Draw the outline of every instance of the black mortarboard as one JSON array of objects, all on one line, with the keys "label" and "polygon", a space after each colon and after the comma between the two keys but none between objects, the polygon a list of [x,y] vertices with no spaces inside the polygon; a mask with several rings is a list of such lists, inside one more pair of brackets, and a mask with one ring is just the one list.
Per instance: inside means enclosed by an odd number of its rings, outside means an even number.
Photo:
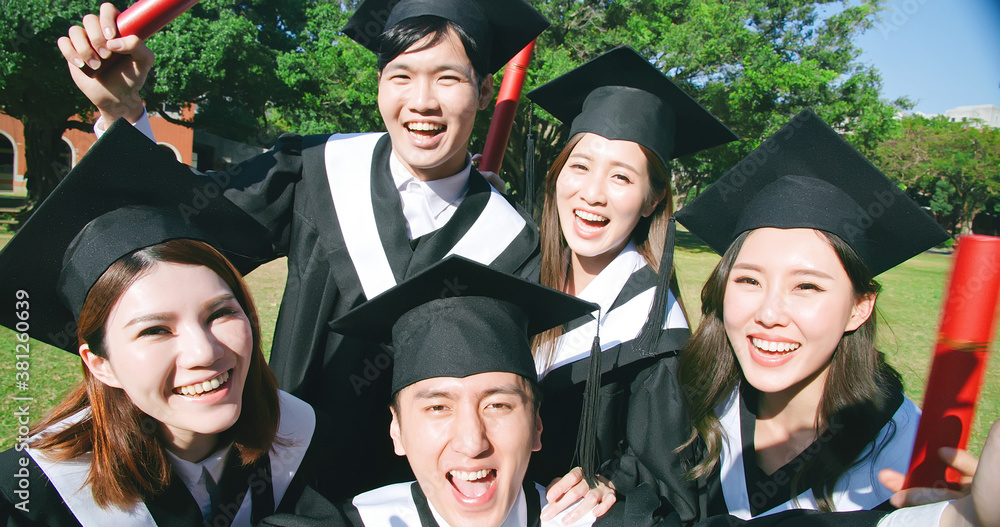
[{"label": "black mortarboard", "polygon": [[835,234],[852,247],[873,274],[877,275],[923,251],[947,240],[950,236],[923,210],[835,131],[812,111],[807,109],[801,112],[694,200],[676,214],[677,220],[722,255],[741,232],[763,227],[789,228],[811,228]]},{"label": "black mortarboard", "polygon": [[403,20],[423,16],[436,16],[452,22],[462,28],[477,44],[485,57],[489,57],[488,68],[491,73],[496,72],[547,28],[550,22],[524,0],[365,0],[341,30],[349,37],[373,52],[378,53],[382,33]]},{"label": "black mortarboard", "polygon": [[591,132],[608,139],[633,141],[653,151],[665,165],[672,159],[736,140],[737,136],[703,107],[629,46],[620,46],[528,93],[530,99],[564,123],[572,122],[570,136],[583,132]]},{"label": "black mortarboard", "polygon": [[[28,336],[71,352],[77,352],[76,320],[86,296],[93,284],[115,260],[135,250],[172,239],[191,238],[213,243],[242,273],[251,270],[258,263],[239,255],[266,242],[263,233],[248,227],[253,221],[222,196],[221,178],[200,177],[175,159],[174,154],[155,144],[129,124],[119,120],[104,134],[34,213],[0,253],[0,269],[4,269],[4,279],[0,285],[0,296],[13,299],[19,290],[27,293],[29,319]],[[0,310],[0,324],[19,331],[19,319],[13,310]]]},{"label": "black mortarboard", "polygon": [[593,312],[598,306],[563,293],[490,268],[454,254],[364,303],[331,323],[332,330],[346,335],[381,341],[392,339],[394,359],[392,393],[421,380],[437,377],[463,377],[486,372],[512,372],[534,380],[537,374],[531,352],[529,336]]}]

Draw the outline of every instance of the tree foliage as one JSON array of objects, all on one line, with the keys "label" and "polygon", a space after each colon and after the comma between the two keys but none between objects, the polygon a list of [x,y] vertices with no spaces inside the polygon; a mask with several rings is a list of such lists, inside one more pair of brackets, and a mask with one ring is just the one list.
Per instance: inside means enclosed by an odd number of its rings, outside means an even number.
[{"label": "tree foliage", "polygon": [[976,127],[968,123],[950,122],[946,117],[926,118],[919,115],[902,119],[900,131],[878,147],[876,153],[880,166],[889,177],[899,182],[915,199],[929,207],[941,224],[952,226],[953,234],[968,234],[972,232],[972,222],[977,214],[984,211],[994,213],[1000,212],[1000,200],[996,199],[1000,192],[1000,130],[987,127]]}]

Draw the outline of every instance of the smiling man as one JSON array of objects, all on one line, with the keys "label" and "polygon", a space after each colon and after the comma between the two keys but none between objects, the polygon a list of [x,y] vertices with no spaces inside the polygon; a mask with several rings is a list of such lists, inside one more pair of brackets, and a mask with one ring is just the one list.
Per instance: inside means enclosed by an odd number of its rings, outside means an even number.
[{"label": "smiling man", "polygon": [[[347,524],[373,526],[507,527],[537,525],[541,508],[546,504],[544,486],[523,481],[532,452],[540,450],[542,425],[538,412],[540,402],[529,336],[593,311],[595,305],[492,269],[454,255],[364,304],[332,323],[336,329],[357,337],[381,341],[390,338],[396,357],[392,381],[391,424],[388,429],[397,455],[406,457],[417,481],[385,486],[359,495],[338,510],[321,499],[300,501],[295,516],[283,515],[267,519],[264,524],[290,526]],[[590,525],[595,518],[588,514],[571,525]],[[541,525],[563,525],[561,514]]]},{"label": "smiling man", "polygon": [[[275,331],[270,363],[282,387],[324,411],[345,431],[330,448],[340,456],[339,470],[352,475],[337,492],[344,497],[409,475],[407,466],[392,456],[385,432],[392,354],[372,343],[331,332],[328,322],[450,254],[459,254],[500,270],[529,277],[537,275],[538,234],[530,217],[493,189],[473,167],[467,150],[476,112],[488,106],[493,92],[492,75],[549,24],[523,0],[368,0],[362,3],[342,31],[379,56],[378,104],[388,133],[283,136],[273,149],[228,172],[206,175],[207,192],[221,192],[253,219],[245,229],[260,232],[257,245],[237,244],[227,248],[261,262],[288,256],[288,276]],[[138,92],[153,61],[152,53],[134,37],[116,38],[115,7],[104,4],[100,16],[90,15],[58,42],[77,84],[101,111],[97,132],[120,116],[149,131]],[[132,55],[92,79],[81,70],[85,64],[99,65],[110,50]],[[188,213],[197,215],[196,193]]]},{"label": "smiling man", "polygon": [[392,386],[390,435],[396,455],[405,456],[416,477],[416,482],[391,485],[358,495],[347,508],[348,516],[365,525],[432,525],[467,526],[532,525],[545,503],[545,488],[524,480],[531,454],[541,448],[540,393],[536,385],[529,336],[589,312],[595,306],[570,296],[490,269],[460,257],[451,257],[353,310],[332,325],[340,331],[362,338],[391,341],[396,357]]}]

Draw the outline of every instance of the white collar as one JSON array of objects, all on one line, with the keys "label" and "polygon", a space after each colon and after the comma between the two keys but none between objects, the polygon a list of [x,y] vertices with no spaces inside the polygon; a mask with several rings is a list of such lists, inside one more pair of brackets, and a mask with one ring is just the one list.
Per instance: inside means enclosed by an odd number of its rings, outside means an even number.
[{"label": "white collar", "polygon": [[230,444],[216,451],[200,462],[191,462],[180,458],[165,448],[168,458],[176,473],[188,489],[192,489],[199,484],[202,474],[202,468],[207,469],[215,482],[219,482],[225,466],[225,460],[232,445]]},{"label": "white collar", "polygon": [[465,196],[467,192],[472,168],[471,158],[466,154],[466,165],[462,170],[451,176],[432,181],[421,181],[412,175],[393,152],[390,158],[390,170],[395,185],[398,191],[403,191],[411,181],[416,181],[423,194],[432,215],[436,217],[451,205]]},{"label": "white collar", "polygon": [[634,272],[648,264],[638,251],[633,241],[629,242],[620,252],[576,297],[586,301],[596,303],[600,306],[602,318],[606,318],[612,306],[628,280]]}]

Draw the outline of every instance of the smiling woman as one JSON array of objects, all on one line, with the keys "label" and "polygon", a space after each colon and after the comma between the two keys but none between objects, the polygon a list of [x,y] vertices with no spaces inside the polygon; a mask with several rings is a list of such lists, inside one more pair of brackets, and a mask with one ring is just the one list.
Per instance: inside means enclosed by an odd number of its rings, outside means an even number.
[{"label": "smiling woman", "polygon": [[[177,198],[186,195],[193,175],[133,129],[118,127],[104,136],[0,253],[0,261],[14,287],[30,292],[34,337],[80,355],[84,380],[32,429],[29,437],[0,455],[1,469],[28,474],[20,483],[8,478],[0,482],[0,525],[250,525],[292,499],[306,480],[323,489],[313,478],[322,462],[308,447],[324,431],[310,406],[280,391],[262,353],[259,321],[251,296],[236,267],[208,241],[234,236],[214,218],[217,207],[206,207],[198,225],[179,216]],[[126,206],[100,188],[104,183],[123,189],[137,183],[142,189],[128,199],[152,203],[148,206]],[[147,177],[162,178],[167,189],[143,186]],[[110,154],[121,164],[111,168],[100,161]],[[247,270],[253,265],[230,253]],[[0,323],[12,327],[12,320],[0,316]]]},{"label": "smiling woman", "polygon": [[[681,354],[679,379],[694,427],[687,444],[688,480],[698,479],[698,517],[727,513],[745,520],[798,508],[831,511],[854,511],[878,508],[893,494],[876,480],[879,470],[889,468],[906,473],[919,416],[919,409],[903,395],[899,376],[875,346],[876,329],[875,302],[880,288],[874,277],[949,237],[933,220],[812,111],[805,110],[677,214],[677,219],[723,256],[702,290],[702,320]],[[665,499],[675,504],[667,489],[678,476],[640,444],[633,444],[635,454],[621,464],[657,482]],[[650,438],[680,426],[655,409],[657,402],[676,398],[671,383],[636,404],[647,409]]]}]

